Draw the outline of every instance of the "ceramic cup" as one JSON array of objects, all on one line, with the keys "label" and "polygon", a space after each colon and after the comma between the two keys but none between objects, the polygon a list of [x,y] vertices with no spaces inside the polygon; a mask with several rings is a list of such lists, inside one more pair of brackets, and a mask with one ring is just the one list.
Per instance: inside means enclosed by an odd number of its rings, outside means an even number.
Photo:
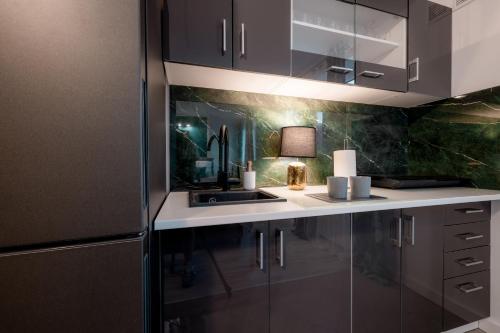
[{"label": "ceramic cup", "polygon": [[348,178],[346,177],[341,177],[329,176],[331,177],[327,177],[327,183],[328,195],[333,198],[340,199],[346,199],[347,197],[347,192]]},{"label": "ceramic cup", "polygon": [[351,176],[350,179],[351,193],[351,197],[354,198],[369,198],[370,196],[371,184],[371,177],[363,176]]}]

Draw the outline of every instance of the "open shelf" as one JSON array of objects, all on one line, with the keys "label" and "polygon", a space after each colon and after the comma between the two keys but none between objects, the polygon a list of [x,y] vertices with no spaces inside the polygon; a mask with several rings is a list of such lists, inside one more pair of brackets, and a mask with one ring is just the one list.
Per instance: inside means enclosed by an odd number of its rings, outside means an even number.
[{"label": "open shelf", "polygon": [[339,30],[334,28],[326,27],[302,21],[293,20],[293,42],[292,49],[300,51],[348,59],[354,59],[354,44],[356,44],[356,51],[361,54],[370,54],[373,58],[382,57],[400,46],[398,43],[391,41],[363,35],[357,34],[353,32]]}]

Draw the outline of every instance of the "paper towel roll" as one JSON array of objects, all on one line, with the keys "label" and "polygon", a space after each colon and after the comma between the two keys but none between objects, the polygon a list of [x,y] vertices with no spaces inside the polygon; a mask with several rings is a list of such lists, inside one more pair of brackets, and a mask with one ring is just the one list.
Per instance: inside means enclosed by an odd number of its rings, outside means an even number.
[{"label": "paper towel roll", "polygon": [[356,176],[356,154],[355,150],[338,150],[333,152],[334,172],[334,176],[343,177]]}]

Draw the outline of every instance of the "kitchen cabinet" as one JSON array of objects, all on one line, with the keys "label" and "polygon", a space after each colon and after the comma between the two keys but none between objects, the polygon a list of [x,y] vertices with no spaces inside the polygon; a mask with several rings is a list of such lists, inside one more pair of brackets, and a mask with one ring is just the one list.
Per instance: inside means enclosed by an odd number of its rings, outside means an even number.
[{"label": "kitchen cabinet", "polygon": [[162,233],[161,238],[163,263],[163,310],[164,332],[177,332],[230,333],[237,332],[269,332],[269,301],[268,284],[269,280],[268,249],[268,222],[259,222],[173,230]]},{"label": "kitchen cabinet", "polygon": [[357,5],[355,13],[355,26],[356,36],[355,41],[356,77],[355,81],[357,85],[373,88],[405,92],[407,88],[407,23],[405,18],[370,8]]},{"label": "kitchen cabinet", "polygon": [[232,0],[216,0],[212,1],[196,0],[167,0],[164,11],[164,58],[169,61],[215,67],[232,68],[232,33],[233,29],[232,22]]},{"label": "kitchen cabinet", "polygon": [[443,224],[445,212],[442,206],[403,209],[402,214],[403,225],[402,260],[402,293],[403,333],[437,333],[442,332],[443,319],[442,306],[443,260],[442,256],[443,246]]},{"label": "kitchen cabinet", "polygon": [[433,96],[447,98],[451,96],[452,62],[452,9],[428,0],[409,0],[408,39],[408,62],[409,77],[408,90],[411,92]]},{"label": "kitchen cabinet", "polygon": [[233,0],[233,6],[234,33],[233,40],[234,49],[233,52],[233,65],[235,69],[273,74],[286,75],[290,75],[290,0],[276,0],[272,1],[260,0]]},{"label": "kitchen cabinet", "polygon": [[401,332],[401,261],[402,223],[400,210],[388,210],[375,212],[357,213],[352,215],[352,333],[397,333]]},{"label": "kitchen cabinet", "polygon": [[407,17],[408,15],[408,0],[356,0],[356,3],[382,11],[400,16]]},{"label": "kitchen cabinet", "polygon": [[304,332],[319,333],[327,332],[342,333],[350,331],[350,214],[304,218],[274,221],[270,221],[270,311],[270,331],[280,333],[300,333]]}]

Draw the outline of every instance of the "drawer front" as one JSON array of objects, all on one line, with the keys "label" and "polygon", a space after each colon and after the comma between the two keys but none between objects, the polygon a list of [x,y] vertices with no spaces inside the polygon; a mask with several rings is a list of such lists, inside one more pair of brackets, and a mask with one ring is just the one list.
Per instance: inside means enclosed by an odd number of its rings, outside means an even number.
[{"label": "drawer front", "polygon": [[489,316],[490,312],[490,271],[485,271],[478,273],[470,274],[465,276],[449,279],[444,281],[444,322],[445,330],[449,330]]},{"label": "drawer front", "polygon": [[475,203],[469,203],[445,206],[446,214],[445,225],[450,225],[466,223],[482,221],[490,221],[490,202],[477,202]]},{"label": "drawer front", "polygon": [[489,245],[490,241],[490,222],[479,222],[477,223],[470,223],[444,227],[445,247],[445,252],[465,249]]},{"label": "drawer front", "polygon": [[360,86],[378,89],[407,92],[407,73],[406,69],[392,67],[360,61],[356,61],[356,76],[355,83]]},{"label": "drawer front", "polygon": [[445,279],[483,271],[489,269],[490,263],[490,247],[487,246],[459,251],[445,253],[444,258],[444,275]]}]

